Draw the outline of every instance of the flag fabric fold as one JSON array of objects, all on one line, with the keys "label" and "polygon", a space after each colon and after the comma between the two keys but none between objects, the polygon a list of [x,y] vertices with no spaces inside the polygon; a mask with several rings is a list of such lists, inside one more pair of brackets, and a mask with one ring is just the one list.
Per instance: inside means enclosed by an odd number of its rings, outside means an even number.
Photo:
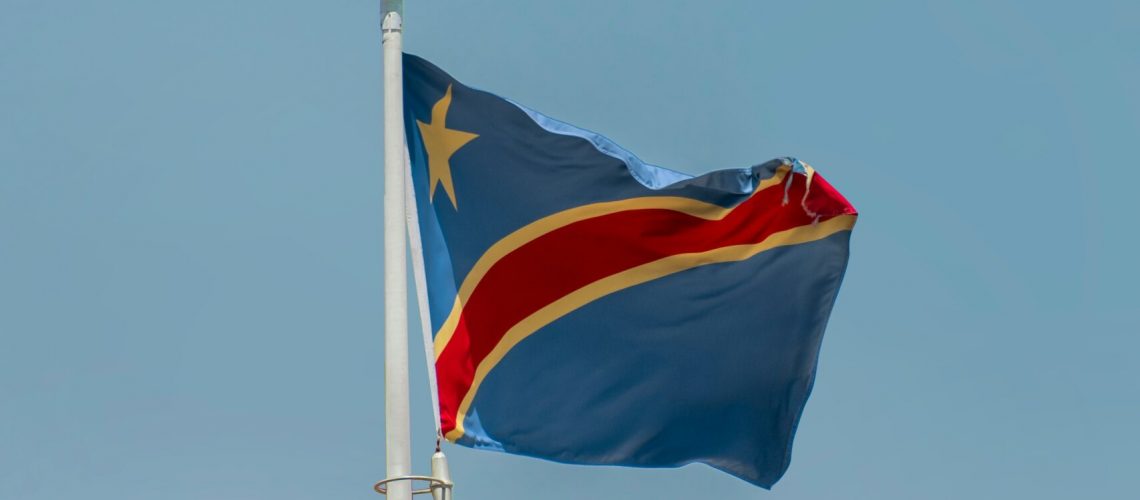
[{"label": "flag fabric fold", "polygon": [[693,176],[650,165],[601,135],[564,123],[492,94],[466,86],[422,58],[404,55],[405,125],[426,291],[442,432],[453,443],[570,463],[670,467],[699,461],[766,488],[777,482],[788,466],[795,428],[812,387],[821,339],[847,264],[849,236],[857,218],[855,208],[811,167],[793,158],[779,158],[754,166]]}]

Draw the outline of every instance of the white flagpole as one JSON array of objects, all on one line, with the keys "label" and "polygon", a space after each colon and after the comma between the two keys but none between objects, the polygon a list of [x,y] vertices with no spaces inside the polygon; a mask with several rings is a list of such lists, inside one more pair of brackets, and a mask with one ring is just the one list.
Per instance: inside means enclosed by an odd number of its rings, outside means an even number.
[{"label": "white flagpole", "polygon": [[[405,201],[405,142],[403,120],[402,55],[402,0],[382,0],[384,115],[384,252],[385,322],[385,393],[386,473],[388,479],[411,475],[408,355],[408,305],[407,301]],[[412,482],[400,480],[389,483],[387,497],[393,500],[412,500]]]}]

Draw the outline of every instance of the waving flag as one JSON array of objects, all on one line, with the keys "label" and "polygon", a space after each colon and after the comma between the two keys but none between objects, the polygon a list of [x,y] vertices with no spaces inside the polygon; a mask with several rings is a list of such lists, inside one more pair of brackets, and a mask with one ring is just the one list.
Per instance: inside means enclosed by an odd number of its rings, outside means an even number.
[{"label": "waving flag", "polygon": [[426,283],[425,312],[432,335],[441,429],[447,439],[459,444],[571,463],[661,467],[703,462],[755,484],[770,488],[788,467],[793,435],[813,382],[823,332],[847,264],[849,235],[857,217],[854,208],[809,165],[788,157],[746,168],[723,170],[695,177],[647,164],[601,135],[563,123],[500,97],[465,86],[420,57],[404,55],[405,120],[414,202],[413,244],[422,247],[420,275]]}]

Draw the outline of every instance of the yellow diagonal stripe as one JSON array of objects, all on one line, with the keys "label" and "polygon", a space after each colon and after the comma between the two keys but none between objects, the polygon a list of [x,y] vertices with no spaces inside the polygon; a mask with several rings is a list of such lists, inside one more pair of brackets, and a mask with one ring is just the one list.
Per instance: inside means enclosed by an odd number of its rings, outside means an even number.
[{"label": "yellow diagonal stripe", "polygon": [[446,434],[446,438],[454,442],[464,434],[464,419],[479,387],[487,375],[514,346],[533,333],[561,317],[587,304],[612,293],[689,269],[710,264],[733,262],[745,260],[770,249],[820,240],[842,231],[849,231],[854,227],[857,215],[842,215],[820,222],[775,233],[757,244],[727,246],[704,252],[673,255],[603,278],[572,292],[530,315],[512,327],[483,361],[478,366],[471,386],[465,395],[457,412],[455,429]]}]

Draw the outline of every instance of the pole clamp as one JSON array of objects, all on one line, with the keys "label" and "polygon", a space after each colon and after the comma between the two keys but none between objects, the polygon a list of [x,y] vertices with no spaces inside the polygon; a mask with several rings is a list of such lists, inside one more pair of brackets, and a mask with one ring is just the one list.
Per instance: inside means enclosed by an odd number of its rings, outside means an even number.
[{"label": "pole clamp", "polygon": [[409,475],[410,476],[401,476],[385,479],[376,483],[373,488],[377,493],[387,496],[387,484],[399,481],[423,481],[429,483],[426,488],[417,489],[413,489],[412,495],[431,494],[437,491],[441,491],[444,494],[442,498],[451,499],[450,493],[454,485],[449,481],[434,477]]}]

